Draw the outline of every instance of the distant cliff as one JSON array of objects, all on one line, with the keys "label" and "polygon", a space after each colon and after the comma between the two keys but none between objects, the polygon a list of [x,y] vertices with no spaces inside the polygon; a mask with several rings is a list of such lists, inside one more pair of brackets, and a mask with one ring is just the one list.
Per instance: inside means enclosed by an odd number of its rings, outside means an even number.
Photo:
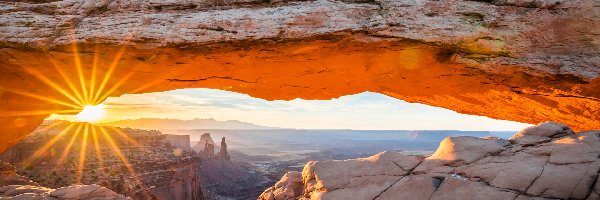
[{"label": "distant cliff", "polygon": [[[92,132],[86,132],[90,139],[87,145],[75,128],[68,129],[73,123],[67,123],[55,126],[41,126],[12,148],[0,155],[0,159],[14,164],[22,176],[30,179],[45,187],[54,188],[66,187],[75,184],[98,185],[109,189],[117,193],[134,199],[179,200],[193,200],[202,199],[202,192],[199,175],[200,159],[196,153],[191,150],[189,143],[189,136],[183,135],[168,135],[155,131],[150,131],[126,128],[103,127],[101,133],[107,133],[97,135]],[[81,178],[77,176],[81,156],[85,156],[81,173]],[[52,144],[43,154],[36,154],[44,145]],[[34,155],[38,155],[35,159],[30,160]],[[99,128],[95,126],[89,126],[93,129]],[[57,137],[60,133],[65,137]]]},{"label": "distant cliff", "polygon": [[165,136],[165,143],[167,143],[173,146],[182,150],[192,150],[191,146],[190,145],[190,136],[188,135],[178,135],[168,134],[164,134]]}]

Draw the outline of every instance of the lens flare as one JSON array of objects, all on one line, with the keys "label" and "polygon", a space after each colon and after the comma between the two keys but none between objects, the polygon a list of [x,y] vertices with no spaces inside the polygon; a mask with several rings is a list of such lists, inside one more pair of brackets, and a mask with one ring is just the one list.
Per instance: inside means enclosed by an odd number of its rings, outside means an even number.
[{"label": "lens flare", "polygon": [[103,118],[105,114],[104,106],[103,104],[100,104],[96,105],[86,105],[82,111],[76,115],[75,114],[75,119],[80,122],[96,122]]}]

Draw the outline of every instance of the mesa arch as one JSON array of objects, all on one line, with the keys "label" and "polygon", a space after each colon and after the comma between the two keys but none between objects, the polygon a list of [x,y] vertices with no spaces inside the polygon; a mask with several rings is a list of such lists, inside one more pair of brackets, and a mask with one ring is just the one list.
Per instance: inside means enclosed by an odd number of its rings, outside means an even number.
[{"label": "mesa arch", "polygon": [[[83,3],[71,1],[30,1],[24,2],[0,2],[0,116],[0,153],[31,131],[50,113],[73,109],[57,102],[72,102],[63,92],[72,93],[67,80],[80,89],[80,73],[90,78],[96,62],[97,85],[102,82],[104,75],[110,75],[99,99],[123,94],[162,91],[180,88],[213,88],[245,93],[262,99],[327,99],[368,91],[382,93],[399,99],[452,109],[458,112],[529,123],[551,120],[565,123],[577,130],[600,129],[600,10],[597,2],[581,0],[453,1],[392,1],[386,0],[286,1],[239,0],[192,2],[180,0],[165,2],[88,1]],[[84,78],[87,92],[91,81]],[[75,67],[81,62],[81,72]]]}]

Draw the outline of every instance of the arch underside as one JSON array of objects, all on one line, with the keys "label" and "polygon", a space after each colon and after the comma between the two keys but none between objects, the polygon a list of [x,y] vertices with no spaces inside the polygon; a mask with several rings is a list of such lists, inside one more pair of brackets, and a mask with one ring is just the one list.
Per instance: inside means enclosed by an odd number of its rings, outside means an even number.
[{"label": "arch underside", "polygon": [[70,81],[81,92],[80,76],[86,81],[85,90],[89,90],[91,75],[95,68],[98,86],[109,75],[103,89],[95,88],[99,102],[107,97],[125,94],[164,91],[183,88],[212,88],[237,92],[268,100],[313,99],[329,99],[367,91],[376,92],[407,101],[451,109],[457,112],[528,123],[536,123],[551,120],[567,124],[577,131],[600,129],[600,36],[600,11],[594,2],[578,0],[554,5],[545,1],[529,4],[471,1],[341,1],[253,2],[203,2],[210,5],[177,2],[131,5],[118,1],[95,1],[67,4],[60,1],[0,2],[3,20],[0,24],[0,118],[0,152],[14,144],[40,124],[49,114],[73,109],[63,103],[73,104],[73,98],[66,95],[76,93],[68,86]]},{"label": "arch underside", "polygon": [[[98,63],[97,68],[98,86],[106,73],[111,75],[100,96],[118,96],[123,94],[164,91],[183,88],[212,88],[242,93],[268,100],[301,98],[306,99],[329,99],[369,91],[383,94],[410,102],[421,103],[450,109],[463,113],[528,123],[537,123],[548,120],[563,122],[579,130],[600,128],[600,106],[597,80],[586,82],[574,77],[553,75],[533,76],[517,67],[504,66],[502,71],[489,71],[460,63],[460,54],[452,53],[445,47],[433,46],[400,40],[383,40],[376,42],[359,42],[336,35],[326,40],[318,39],[271,42],[267,40],[252,44],[236,43],[207,45],[200,48],[165,48],[144,50],[130,47],[125,48],[112,73],[109,68],[123,47],[117,46],[78,44],[83,76],[90,78],[95,55]],[[73,102],[68,97],[60,93],[60,89],[69,91],[68,81],[78,85],[80,76],[74,64],[76,55],[69,46],[51,51],[35,52],[9,48],[0,49],[0,57],[11,62],[2,66],[2,87],[0,112],[15,115],[2,117],[1,122],[7,126],[2,136],[3,147],[11,146],[6,142],[14,142],[37,126],[49,113],[35,114],[46,111],[72,110],[69,107],[25,94],[36,94],[63,102]],[[47,80],[60,87],[53,87]]]}]

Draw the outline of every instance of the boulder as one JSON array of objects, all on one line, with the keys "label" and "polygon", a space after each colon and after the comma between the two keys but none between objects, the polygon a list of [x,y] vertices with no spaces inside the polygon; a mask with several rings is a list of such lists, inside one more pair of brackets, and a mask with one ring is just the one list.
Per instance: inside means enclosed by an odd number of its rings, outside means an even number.
[{"label": "boulder", "polygon": [[87,197],[84,199],[97,200],[121,200],[130,199],[116,193],[107,188],[97,185],[74,185],[70,186],[59,188],[50,193],[49,196],[55,198],[69,200],[82,199],[82,197]]},{"label": "boulder", "polygon": [[470,163],[478,159],[490,154],[497,153],[506,149],[506,146],[510,144],[504,140],[500,139],[487,139],[465,136],[461,136],[457,137],[448,137],[443,140],[434,154],[427,158],[427,160],[439,160],[443,161],[454,162],[461,161],[465,163]]},{"label": "boulder", "polygon": [[38,186],[26,185],[8,185],[10,186],[6,186],[0,187],[0,196],[5,196],[9,197],[12,196],[16,196],[27,193],[40,195],[49,194],[55,190],[52,189]]},{"label": "boulder", "polygon": [[517,144],[524,145],[532,145],[542,143],[549,141],[553,137],[558,137],[566,135],[574,134],[573,130],[566,125],[550,121],[546,121],[535,126],[529,127],[519,132],[515,135],[508,139]]},{"label": "boulder", "polygon": [[13,185],[28,185],[39,186],[39,184],[33,181],[32,181],[28,178],[20,175],[16,173],[16,168],[10,164],[6,163],[0,162],[0,186]]},{"label": "boulder", "polygon": [[295,199],[295,197],[300,196],[302,193],[303,186],[302,181],[302,176],[301,172],[291,171],[285,174],[274,186],[267,189],[259,196],[258,200],[277,200],[275,199],[290,200]]},{"label": "boulder", "polygon": [[[337,199],[341,198],[352,197],[347,195],[355,195],[354,197],[373,198],[414,169],[422,161],[414,156],[406,156],[396,152],[383,152],[370,157],[365,158],[345,160],[310,162],[306,165],[302,173],[303,179],[305,186],[305,194],[312,198]],[[321,192],[327,190],[327,194]],[[336,192],[333,191],[340,190]]]}]

